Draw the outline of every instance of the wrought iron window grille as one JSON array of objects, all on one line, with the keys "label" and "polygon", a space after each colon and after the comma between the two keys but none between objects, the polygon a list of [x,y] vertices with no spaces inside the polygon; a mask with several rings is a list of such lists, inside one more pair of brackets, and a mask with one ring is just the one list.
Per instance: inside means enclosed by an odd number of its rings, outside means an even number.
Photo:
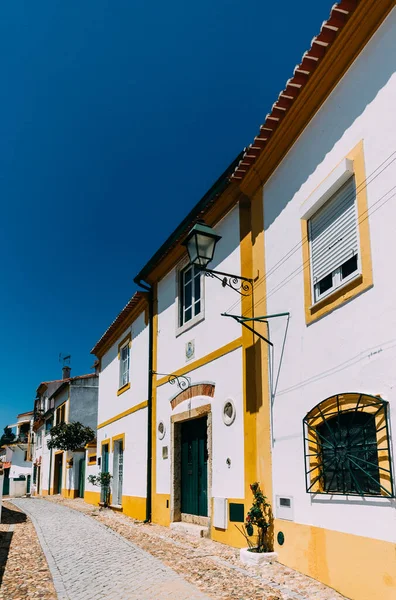
[{"label": "wrought iron window grille", "polygon": [[356,393],[348,393],[333,396],[321,402],[308,413],[303,420],[306,491],[312,494],[395,497],[388,427],[388,403],[379,397]]}]

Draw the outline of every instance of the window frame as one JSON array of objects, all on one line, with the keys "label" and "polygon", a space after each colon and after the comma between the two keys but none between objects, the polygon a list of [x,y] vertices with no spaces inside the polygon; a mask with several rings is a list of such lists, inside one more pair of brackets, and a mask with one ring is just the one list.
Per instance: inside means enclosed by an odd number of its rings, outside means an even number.
[{"label": "window frame", "polygon": [[[302,204],[300,209],[302,244],[302,264],[304,291],[305,321],[309,325],[369,289],[373,286],[373,279],[369,222],[367,215],[368,208],[366,178],[364,157],[363,140],[361,140]],[[356,189],[356,206],[359,268],[343,280],[338,287],[333,286],[323,294],[315,301],[312,271],[312,264],[309,229],[309,220],[336,192],[347,180],[352,173],[354,177]]]},{"label": "window frame", "polygon": [[[131,384],[130,383],[131,356],[131,346],[132,342],[131,333],[130,331],[120,342],[118,345],[118,359],[119,363],[118,374],[118,388],[117,395],[120,395],[129,389]],[[127,367],[126,371],[122,370],[123,363],[122,354],[126,348],[128,353],[127,360]],[[123,377],[126,372],[127,375],[127,380],[125,383]]]},{"label": "window frame", "polygon": [[[388,403],[380,397],[356,392],[331,396],[318,404],[308,412],[303,421],[304,457],[306,492],[310,494],[329,496],[391,498],[395,497],[389,427]],[[317,430],[330,420],[347,413],[352,414],[368,414],[375,418],[375,427],[378,470],[378,481],[379,493],[366,491],[362,492],[350,490],[346,491],[344,486],[343,490],[326,489],[326,476],[323,469],[323,440]],[[349,453],[353,458],[355,463],[367,476],[372,477],[364,470],[364,460],[356,458],[353,446],[347,446],[344,450],[345,455],[341,465],[349,461]]]},{"label": "window frame", "polygon": [[[176,336],[180,335],[205,319],[205,280],[204,273],[198,269],[198,274],[193,276],[193,280],[197,275],[200,279],[200,312],[193,316],[190,320],[181,322],[180,315],[181,317],[182,303],[182,280],[183,274],[190,266],[194,271],[198,268],[189,262],[188,258],[186,256],[179,264],[176,270],[176,303],[175,301],[176,309]],[[191,306],[193,309],[194,303],[193,298]]]},{"label": "window frame", "polygon": [[[330,196],[322,205],[314,207],[317,209],[308,217],[308,235],[310,266],[311,292],[312,304],[314,306],[333,293],[361,275],[361,260],[359,226],[359,222],[357,204],[357,189],[355,176],[352,171],[347,179],[342,178],[336,189],[333,189]],[[328,275],[332,275],[332,286],[323,292],[318,294],[316,288],[323,279],[318,282],[314,282],[313,271],[314,264],[312,252],[311,221],[313,217],[317,215],[320,210],[327,204],[336,199],[336,195],[341,189],[348,182],[351,177],[355,180],[355,188],[354,209],[356,221],[356,230],[358,251],[357,253],[357,268],[345,278],[341,277],[342,266],[348,261],[342,263]],[[347,176],[347,171],[345,171],[345,175]],[[349,257],[352,258],[356,255]]]}]

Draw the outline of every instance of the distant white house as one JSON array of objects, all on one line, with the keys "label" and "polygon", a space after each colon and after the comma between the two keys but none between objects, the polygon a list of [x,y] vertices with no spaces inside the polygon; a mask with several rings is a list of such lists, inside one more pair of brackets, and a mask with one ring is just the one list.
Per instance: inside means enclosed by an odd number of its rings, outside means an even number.
[{"label": "distant white house", "polygon": [[33,411],[22,413],[17,416],[17,422],[8,426],[11,429],[15,436],[14,440],[0,448],[0,461],[3,465],[4,476],[2,490],[4,496],[17,497],[23,496],[30,492],[31,482],[31,468],[32,464],[31,459],[32,433]]}]

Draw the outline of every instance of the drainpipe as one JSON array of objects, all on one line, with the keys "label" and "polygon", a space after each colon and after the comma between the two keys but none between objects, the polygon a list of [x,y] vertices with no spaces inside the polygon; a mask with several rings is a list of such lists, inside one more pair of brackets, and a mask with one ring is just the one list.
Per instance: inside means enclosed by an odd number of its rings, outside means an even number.
[{"label": "drainpipe", "polygon": [[147,440],[147,483],[146,506],[146,523],[151,521],[152,503],[152,419],[152,405],[153,383],[152,370],[153,372],[153,325],[154,303],[153,289],[144,282],[140,280],[135,280],[135,283],[148,292],[149,308],[149,348],[148,383],[148,411]]}]

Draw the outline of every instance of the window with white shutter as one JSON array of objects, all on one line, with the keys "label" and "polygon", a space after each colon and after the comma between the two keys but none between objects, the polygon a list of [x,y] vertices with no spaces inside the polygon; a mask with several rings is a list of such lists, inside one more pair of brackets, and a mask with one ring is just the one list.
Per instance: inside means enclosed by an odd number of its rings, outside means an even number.
[{"label": "window with white shutter", "polygon": [[308,225],[311,260],[311,269],[314,304],[355,277],[359,272],[360,267],[359,254],[359,243],[357,218],[355,178],[352,176],[309,220]]}]

